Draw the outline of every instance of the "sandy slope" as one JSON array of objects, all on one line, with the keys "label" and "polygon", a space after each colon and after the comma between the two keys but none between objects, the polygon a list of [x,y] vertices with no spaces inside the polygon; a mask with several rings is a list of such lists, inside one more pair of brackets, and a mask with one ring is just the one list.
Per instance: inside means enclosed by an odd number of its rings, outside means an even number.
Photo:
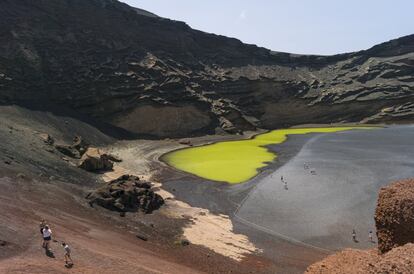
[{"label": "sandy slope", "polygon": [[[183,230],[192,228],[197,218],[204,225],[210,221],[208,212],[201,209],[194,209],[173,199],[167,200],[167,205],[161,210],[148,215],[134,213],[122,218],[116,213],[99,208],[91,208],[84,199],[86,193],[103,182],[102,175],[95,175],[76,168],[73,161],[64,161],[61,154],[56,151],[50,152],[38,133],[47,132],[60,141],[69,142],[73,135],[79,134],[95,144],[106,146],[114,141],[97,130],[79,121],[65,117],[58,117],[47,113],[30,111],[14,107],[0,107],[0,240],[5,241],[5,245],[0,246],[0,273],[66,273],[62,257],[63,251],[57,243],[51,243],[56,258],[48,258],[41,247],[41,239],[38,229],[39,220],[45,218],[51,226],[56,240],[68,242],[72,248],[75,265],[69,272],[74,273],[253,273],[272,273],[276,270],[274,264],[267,260],[253,255],[239,255],[254,252],[254,247],[241,235],[227,234],[231,230],[231,223],[225,218],[220,219],[223,228],[228,229],[224,233],[236,238],[227,240],[227,246],[234,244],[236,248],[232,247],[225,252],[218,252],[224,248],[217,249],[196,244],[185,246],[176,243],[182,236]],[[127,162],[136,167],[135,171],[140,174],[152,174],[154,167],[150,164],[157,156],[150,151],[161,153],[167,149],[170,141],[159,142],[154,148],[152,141],[145,141],[140,148],[147,157],[140,157],[132,154],[124,159],[125,169],[129,168]],[[125,171],[117,169],[114,174],[107,174],[105,178],[115,177]],[[193,209],[195,214],[206,213],[201,219],[193,215],[187,216]],[[135,235],[147,235],[148,241],[139,240]],[[190,240],[198,244],[196,236]],[[228,250],[241,250],[244,252],[236,252]],[[138,165],[132,159],[139,160]]]},{"label": "sandy slope", "polygon": [[[195,273],[195,270],[178,264],[164,260],[162,254],[158,257],[146,248],[147,243],[142,243],[130,233],[125,233],[120,229],[112,226],[104,219],[94,218],[71,197],[66,193],[54,186],[48,186],[49,191],[54,191],[57,195],[53,198],[49,196],[47,206],[45,205],[42,193],[43,189],[39,186],[41,182],[35,183],[24,181],[13,182],[4,177],[0,181],[2,190],[1,199],[1,212],[2,220],[7,220],[1,225],[11,228],[10,235],[6,240],[14,241],[13,245],[17,245],[24,250],[19,256],[3,259],[0,263],[0,273],[56,273],[63,272],[63,251],[57,242],[52,245],[56,258],[47,257],[41,247],[41,238],[37,230],[38,220],[45,218],[51,224],[55,237],[58,241],[67,241],[72,247],[75,266],[70,272],[75,273]],[[27,187],[26,191],[13,192],[13,190],[19,188],[23,183]],[[10,193],[16,193],[12,197]]]}]

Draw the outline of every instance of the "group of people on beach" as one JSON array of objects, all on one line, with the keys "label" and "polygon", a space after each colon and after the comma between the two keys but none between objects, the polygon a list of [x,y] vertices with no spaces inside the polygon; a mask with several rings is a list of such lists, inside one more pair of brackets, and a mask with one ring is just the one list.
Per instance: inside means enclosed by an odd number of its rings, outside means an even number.
[{"label": "group of people on beach", "polygon": [[310,169],[311,168],[310,167],[309,164],[305,163],[304,164],[304,169],[306,170],[310,170],[311,176],[312,175],[316,175],[316,170],[315,169]]},{"label": "group of people on beach", "polygon": [[[372,243],[374,243],[373,234],[372,230],[370,230],[368,234],[369,241]],[[357,243],[358,242],[355,229],[353,229],[352,232],[352,237],[353,241]],[[287,191],[288,188],[287,186],[287,182],[285,179],[283,175],[281,175],[281,181],[284,185],[284,187]],[[305,170],[309,170],[310,168],[309,164],[305,163],[304,164],[303,166]],[[311,175],[316,175],[316,171],[313,169],[310,170]]]},{"label": "group of people on beach", "polygon": [[[287,180],[284,180],[286,179],[282,176],[284,175],[281,175],[281,182],[283,183],[285,191],[286,190],[288,190]],[[304,163],[304,168],[305,170],[309,170],[309,165],[306,163]],[[313,169],[311,169],[310,172],[312,175],[316,175],[316,171]]]},{"label": "group of people on beach", "polygon": [[[41,235],[42,235],[43,240],[42,247],[47,251],[45,252],[53,254],[52,253],[52,251],[50,247],[50,243],[52,240],[52,231],[50,227],[46,222],[45,220],[42,220],[39,226]],[[71,256],[71,250],[68,244],[64,242],[61,243],[61,244],[64,250],[64,254],[65,266],[69,267],[73,266],[73,262]],[[55,240],[55,242],[59,242],[57,241]]]}]

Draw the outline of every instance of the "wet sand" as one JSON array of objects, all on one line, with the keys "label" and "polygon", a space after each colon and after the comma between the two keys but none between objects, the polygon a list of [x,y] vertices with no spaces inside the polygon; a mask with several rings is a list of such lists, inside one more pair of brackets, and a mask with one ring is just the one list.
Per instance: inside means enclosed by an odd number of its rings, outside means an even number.
[{"label": "wet sand", "polygon": [[[412,147],[414,134],[414,128],[410,126],[397,126],[382,129],[324,134],[312,134],[304,136],[291,136],[285,143],[269,147],[278,152],[279,158],[251,181],[238,185],[230,185],[204,180],[195,176],[169,169],[164,172],[165,188],[176,193],[177,198],[182,199],[192,205],[207,208],[217,213],[225,213],[232,217],[235,232],[246,234],[258,247],[264,251],[263,256],[271,260],[288,273],[299,273],[308,264],[336,250],[347,247],[368,248],[375,246],[367,240],[369,230],[375,231],[373,215],[379,188],[393,180],[408,177],[413,177],[414,173],[410,167],[414,165],[413,160],[414,151]],[[352,241],[351,233],[353,228],[357,231],[358,243]],[[286,190],[279,177],[283,175],[288,184]],[[305,161],[310,169],[303,169]],[[315,170],[316,175],[311,175],[310,170]]]},{"label": "wet sand", "polygon": [[[368,240],[368,234],[371,229],[375,233],[375,228],[373,216],[379,188],[395,180],[414,176],[414,146],[414,126],[401,126],[368,131],[353,131],[321,135],[312,137],[295,157],[276,171],[262,178],[237,210],[235,216],[238,220],[252,227],[265,231],[279,237],[311,247],[329,251],[341,249],[347,247],[367,248],[375,246]],[[351,235],[352,229],[356,230],[359,242],[353,243]],[[282,175],[287,183],[288,190],[280,180]],[[304,169],[304,163],[309,164],[309,169]],[[311,170],[315,171],[317,175],[311,175]]]}]

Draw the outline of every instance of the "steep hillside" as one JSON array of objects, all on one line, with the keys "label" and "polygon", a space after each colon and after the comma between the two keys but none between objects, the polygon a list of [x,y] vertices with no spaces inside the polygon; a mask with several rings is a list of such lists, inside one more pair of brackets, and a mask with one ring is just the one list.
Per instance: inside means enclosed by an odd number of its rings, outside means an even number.
[{"label": "steep hillside", "polygon": [[330,56],[311,56],[272,52],[266,49],[242,43],[238,40],[194,30],[184,23],[158,17],[114,0],[2,0],[0,7],[0,104],[23,104],[33,108],[54,109],[67,109],[76,113],[126,130],[134,134],[158,137],[184,136],[222,131],[235,132],[257,128],[274,128],[303,123],[356,122],[413,121],[414,114],[414,35],[394,40],[360,52]]}]

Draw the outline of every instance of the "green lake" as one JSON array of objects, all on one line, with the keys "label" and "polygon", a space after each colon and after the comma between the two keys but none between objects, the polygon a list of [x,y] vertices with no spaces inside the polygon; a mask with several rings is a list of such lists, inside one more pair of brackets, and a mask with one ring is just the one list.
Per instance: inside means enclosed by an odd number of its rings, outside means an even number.
[{"label": "green lake", "polygon": [[234,141],[227,141],[196,147],[187,148],[178,150],[165,154],[162,158],[166,163],[175,168],[198,176],[209,180],[225,182],[232,184],[242,183],[252,178],[257,175],[260,169],[266,166],[277,158],[277,153],[270,151],[266,146],[273,144],[278,144],[282,143],[286,140],[288,135],[293,135],[313,133],[330,133],[355,129],[372,129],[372,127],[325,127],[323,128],[298,128],[274,130],[264,134],[260,134],[251,139]]}]

